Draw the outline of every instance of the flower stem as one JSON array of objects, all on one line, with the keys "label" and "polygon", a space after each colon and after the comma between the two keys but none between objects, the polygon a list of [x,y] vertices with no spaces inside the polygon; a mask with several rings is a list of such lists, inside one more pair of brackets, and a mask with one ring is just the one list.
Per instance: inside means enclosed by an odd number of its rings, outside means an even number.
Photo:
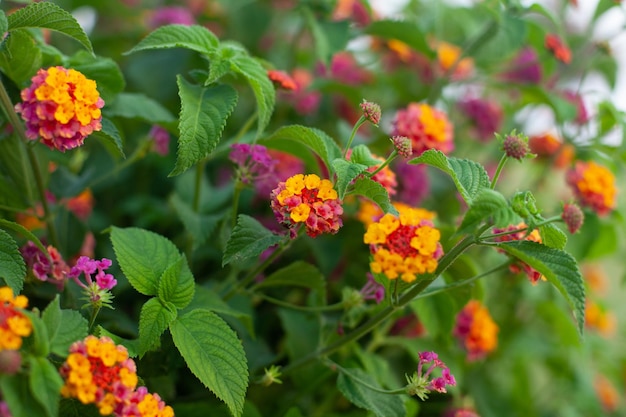
[{"label": "flower stem", "polygon": [[[253,124],[256,120],[258,116],[258,112],[254,112],[246,121],[242,127],[240,129],[235,136],[233,140],[233,143],[238,143],[239,141],[252,126]],[[254,141],[255,143],[256,141],[256,136]]]},{"label": "flower stem", "polygon": [[351,146],[357,131],[360,127],[362,125],[368,120],[362,115],[359,119],[355,124],[352,130],[351,134],[344,151],[344,159],[347,158],[347,153]]},{"label": "flower stem", "polygon": [[92,329],[96,319],[101,307],[97,305],[92,305],[92,308],[89,323],[88,330],[90,333]]},{"label": "flower stem", "polygon": [[[505,236],[511,234],[513,234],[529,230],[529,226],[527,226],[522,228],[518,229],[501,232],[488,235],[484,236],[481,236],[478,240],[479,243],[483,243],[485,240],[490,239],[501,236]],[[550,223],[562,221],[562,217],[557,215],[544,220],[536,224],[532,225],[533,229]]]},{"label": "flower stem", "polygon": [[237,222],[238,208],[240,196],[243,189],[244,185],[239,178],[237,178],[235,184],[234,188],[233,199],[231,219],[231,227],[234,228]]},{"label": "flower stem", "polygon": [[[264,300],[277,305],[287,308],[295,310],[311,312],[322,312],[342,310],[345,306],[343,302],[341,302],[329,305],[317,307],[307,306],[302,306],[289,303],[260,293],[254,293],[254,295]],[[251,293],[255,291],[257,285],[256,285],[247,290]]]},{"label": "flower stem", "polygon": [[366,174],[371,178],[372,177],[383,169],[388,165],[398,156],[398,152],[397,149],[394,149],[387,159],[375,170],[370,173]]},{"label": "flower stem", "polygon": [[505,154],[503,154],[500,160],[490,186],[491,189],[495,189],[496,184],[503,168],[509,157]]},{"label": "flower stem", "polygon": [[336,370],[343,374],[347,376],[352,380],[365,387],[371,390],[379,393],[393,395],[402,394],[406,394],[406,388],[404,387],[398,389],[388,390],[382,389],[378,387],[373,386],[366,382],[358,378],[347,370],[335,362],[325,358],[324,363],[332,370]]}]

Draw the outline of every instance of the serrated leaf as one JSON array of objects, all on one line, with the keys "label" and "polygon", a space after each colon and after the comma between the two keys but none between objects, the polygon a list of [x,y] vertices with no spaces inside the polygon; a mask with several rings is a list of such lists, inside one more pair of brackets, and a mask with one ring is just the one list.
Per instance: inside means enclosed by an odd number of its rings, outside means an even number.
[{"label": "serrated leaf", "polygon": [[166,124],[175,120],[175,117],[164,107],[156,101],[142,94],[136,93],[120,93],[113,102],[109,103],[103,108],[103,112],[109,116],[116,116],[126,118],[137,118],[153,124]]},{"label": "serrated leaf", "polygon": [[109,153],[115,157],[125,158],[122,139],[118,130],[114,123],[109,119],[103,117],[101,121],[102,130],[93,132],[91,136],[99,140]]},{"label": "serrated leaf", "polygon": [[197,378],[221,400],[225,402],[232,414],[237,417],[242,415],[248,382],[248,376],[247,361],[242,344],[233,330],[219,317],[210,311],[197,309],[179,317],[170,325],[170,329],[174,343],[185,360],[188,367]]},{"label": "serrated leaf", "polygon": [[61,357],[66,357],[69,352],[69,348],[71,344],[86,337],[88,333],[88,325],[87,321],[78,311],[61,309],[60,306],[59,295],[57,295],[53,301],[46,307],[42,314],[42,319],[46,327],[48,336],[50,341],[50,351],[55,354]]},{"label": "serrated leaf", "polygon": [[179,75],[177,80],[181,102],[181,110],[179,124],[180,136],[178,142],[178,148],[176,165],[169,176],[179,175],[210,154],[216,147],[220,139],[228,118],[236,105],[238,97],[236,90],[227,85],[219,85],[207,87],[191,84]]},{"label": "serrated leaf", "polygon": [[248,53],[243,48],[231,43],[223,42],[209,55],[210,66],[209,67],[209,74],[205,82],[205,86],[213,83],[220,79],[223,76],[231,71],[231,66],[230,61],[235,55]]},{"label": "serrated leaf", "polygon": [[50,344],[46,326],[39,315],[31,311],[25,310],[21,312],[30,319],[32,325],[33,331],[28,341],[29,350],[34,356],[45,357],[50,353]]},{"label": "serrated leaf", "polygon": [[0,279],[6,283],[12,290],[14,294],[19,294],[22,290],[26,274],[26,267],[18,246],[14,239],[5,231],[0,229]]},{"label": "serrated leaf", "polygon": [[512,242],[503,242],[496,246],[529,265],[540,273],[557,288],[566,299],[574,311],[578,326],[579,333],[582,335],[584,327],[585,317],[585,289],[583,279],[575,259],[569,253],[534,242],[528,241],[516,241]]},{"label": "serrated leaf", "polygon": [[381,184],[369,178],[360,178],[355,181],[354,189],[354,193],[368,198],[373,201],[382,209],[384,213],[390,213],[397,216],[398,212],[391,202],[387,191]]},{"label": "serrated leaf", "polygon": [[548,223],[543,225],[539,227],[539,231],[543,244],[550,247],[562,250],[565,248],[567,241],[567,236],[562,230],[552,223]]},{"label": "serrated leaf", "polygon": [[283,139],[292,140],[301,143],[306,146],[319,156],[329,170],[332,170],[331,161],[342,157],[342,153],[340,148],[332,138],[320,130],[299,125],[292,125],[282,127],[263,140],[268,141]]},{"label": "serrated leaf", "polygon": [[30,367],[30,376],[29,380],[30,390],[33,396],[37,401],[46,411],[46,416],[51,417],[55,417],[59,415],[58,404],[60,400],[60,392],[64,383],[58,371],[46,358],[40,357],[31,357],[28,362]]},{"label": "serrated leaf", "polygon": [[139,345],[138,350],[139,356],[143,356],[146,352],[157,349],[160,345],[160,338],[162,334],[177,317],[177,308],[171,303],[162,301],[158,298],[154,297],[149,300],[143,305],[140,313],[139,326]]},{"label": "serrated leaf", "polygon": [[517,222],[518,217],[502,194],[496,191],[486,188],[477,194],[464,217],[462,222],[459,228],[459,232],[472,230],[480,225],[484,221],[491,221],[496,227],[504,227]]},{"label": "serrated leaf", "polygon": [[25,30],[13,30],[3,43],[3,47],[0,50],[0,67],[5,74],[14,82],[19,86],[23,86],[28,83],[31,78],[42,65],[42,54],[31,35]]},{"label": "serrated leaf", "polygon": [[490,187],[490,181],[487,173],[483,166],[476,162],[470,160],[448,157],[438,150],[431,149],[425,152],[408,163],[415,164],[422,163],[433,166],[447,173],[452,179],[457,189],[467,204],[471,206],[473,199],[484,189]]},{"label": "serrated leaf", "polygon": [[180,314],[184,314],[195,309],[200,309],[209,310],[223,316],[231,316],[241,321],[251,335],[254,337],[254,326],[251,315],[229,306],[216,292],[201,286],[196,286],[194,297],[190,304],[185,309],[180,312]]},{"label": "serrated leaf", "polygon": [[192,236],[194,249],[205,243],[212,235],[218,223],[223,217],[223,215],[197,213],[177,194],[172,194],[169,200],[178,216],[184,226],[186,231]]},{"label": "serrated leaf", "polygon": [[5,12],[1,10],[0,11],[0,33],[4,33],[7,32],[8,28],[8,23]]},{"label": "serrated leaf", "polygon": [[390,40],[398,40],[404,42],[415,50],[420,52],[429,58],[435,57],[435,53],[430,47],[427,42],[427,37],[421,31],[418,25],[412,22],[396,20],[376,20],[364,30],[368,34],[381,37]]},{"label": "serrated leaf", "polygon": [[262,288],[280,286],[295,286],[313,289],[322,294],[324,293],[326,284],[324,277],[320,271],[315,266],[303,261],[295,261],[289,265],[274,272],[257,285],[256,288]]},{"label": "serrated leaf", "polygon": [[268,125],[275,106],[275,89],[273,84],[267,75],[266,71],[256,58],[241,54],[233,57],[230,62],[230,67],[232,71],[244,77],[252,89],[256,100],[258,117],[257,128],[257,135],[260,136]]},{"label": "serrated leaf", "polygon": [[339,374],[337,381],[337,388],[350,402],[359,407],[371,411],[378,417],[404,417],[406,412],[402,398],[398,395],[390,395],[379,392],[372,389],[360,382],[361,381],[370,386],[382,389],[369,375],[360,369],[355,368],[345,369]]},{"label": "serrated leaf", "polygon": [[213,33],[203,26],[195,25],[190,26],[174,24],[160,27],[149,34],[134,47],[124,54],[130,54],[145,50],[179,48],[184,48],[208,55],[218,46],[219,42],[217,38]]},{"label": "serrated leaf", "polygon": [[237,222],[227,243],[222,262],[222,267],[233,262],[238,263],[244,260],[261,255],[263,251],[272,246],[279,243],[283,238],[267,229],[259,222],[255,219],[242,213],[238,217]]},{"label": "serrated leaf", "polygon": [[180,253],[174,244],[166,238],[150,231],[137,228],[122,228],[111,227],[111,240],[116,257],[120,267],[132,286],[143,295],[157,296],[160,278],[168,267],[180,260]]},{"label": "serrated leaf", "polygon": [[159,299],[164,303],[172,303],[176,308],[181,309],[187,306],[193,298],[195,286],[194,278],[189,268],[185,255],[181,255],[179,260],[168,267],[163,273],[159,280],[158,293]]},{"label": "serrated leaf", "polygon": [[337,158],[330,163],[337,176],[337,180],[335,186],[339,199],[342,200],[345,196],[348,186],[362,173],[367,170],[367,166],[357,163],[349,162],[342,158]]},{"label": "serrated leaf", "polygon": [[369,149],[366,145],[360,144],[352,147],[352,152],[350,156],[350,161],[356,163],[365,165],[369,167],[381,165],[382,161],[374,157]]},{"label": "serrated leaf", "polygon": [[76,19],[68,12],[53,3],[45,1],[46,2],[32,3],[23,8],[19,9],[7,16],[8,26],[10,32],[20,28],[44,28],[57,31],[73,38],[79,42],[89,51],[93,53],[93,48],[89,39]]}]

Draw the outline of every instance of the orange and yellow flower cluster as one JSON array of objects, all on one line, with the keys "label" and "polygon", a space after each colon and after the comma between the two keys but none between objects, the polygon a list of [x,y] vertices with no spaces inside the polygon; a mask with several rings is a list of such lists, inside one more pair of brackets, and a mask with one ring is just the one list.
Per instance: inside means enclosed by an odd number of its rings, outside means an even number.
[{"label": "orange and yellow flower cluster", "polygon": [[616,317],[612,312],[608,311],[595,301],[587,299],[586,303],[585,314],[585,326],[589,329],[594,329],[603,336],[608,337],[614,335],[617,327]]},{"label": "orange and yellow flower cluster", "polygon": [[28,337],[32,332],[32,322],[19,310],[26,308],[28,304],[28,299],[22,295],[15,296],[10,287],[0,287],[0,351],[9,350],[18,350],[22,345],[23,338]]},{"label": "orange and yellow flower cluster", "polygon": [[117,345],[108,337],[97,337],[90,335],[83,340],[74,343],[70,348],[70,353],[59,371],[66,382],[61,391],[62,396],[76,398],[84,404],[95,404],[98,408],[101,415],[112,415],[119,417],[139,416],[144,417],[174,417],[172,407],[165,405],[157,394],[148,394],[144,386],[136,389],[138,380],[135,362],[128,357],[128,353],[125,347]]},{"label": "orange and yellow flower cluster", "polygon": [[[500,242],[524,240],[533,241],[538,243],[542,243],[542,240],[538,230],[536,229],[529,233],[527,233],[527,225],[523,222],[516,225],[512,225],[505,228],[494,228],[493,230],[495,234],[508,233],[504,235],[496,237],[496,241]],[[529,265],[523,262],[518,262],[511,264],[509,268],[512,273],[517,274],[523,271],[534,286],[540,279],[545,280],[544,276]]]},{"label": "orange and yellow flower cluster", "polygon": [[313,174],[306,175],[298,174],[281,183],[271,192],[271,206],[278,222],[290,228],[294,228],[301,224],[305,224],[306,232],[311,238],[323,233],[335,234],[343,224],[340,217],[343,213],[343,209],[337,193],[330,181]]},{"label": "orange and yellow flower cluster", "polygon": [[52,149],[57,149],[63,152],[82,145],[85,138],[93,132],[101,129],[101,109],[104,103],[96,88],[96,82],[87,78],[81,73],[75,70],[57,66],[46,69],[40,69],[32,79],[32,84],[21,92],[22,103],[16,104],[16,111],[21,114],[26,123],[26,136],[30,139],[35,140],[40,137],[43,143]]},{"label": "orange and yellow flower cluster", "polygon": [[424,103],[410,103],[406,108],[398,111],[393,124],[392,136],[404,136],[409,138],[412,143],[413,155],[418,156],[425,151],[429,149],[436,149],[448,154],[454,149],[453,136],[453,127],[445,113]]},{"label": "orange and yellow flower cluster", "polygon": [[612,172],[607,168],[592,161],[587,162],[583,161],[577,161],[575,165],[567,174],[566,178],[567,182],[572,188],[581,205],[589,207],[599,215],[606,215],[615,208],[617,190],[615,184],[615,178]]},{"label": "orange and yellow flower cluster", "polygon": [[459,313],[456,318],[456,322],[453,334],[462,344],[468,354],[468,360],[473,361],[481,358],[496,349],[498,341],[497,336],[499,331],[499,327],[493,320],[487,308],[476,300],[470,300]]},{"label": "orange and yellow flower cluster", "polygon": [[373,273],[382,273],[389,279],[395,279],[399,277],[406,282],[413,282],[419,274],[430,273],[434,272],[438,264],[438,260],[443,253],[440,241],[440,232],[434,226],[427,212],[417,209],[402,210],[398,217],[388,213],[377,221],[369,225],[364,236],[364,243],[369,244],[372,257],[370,266]]}]

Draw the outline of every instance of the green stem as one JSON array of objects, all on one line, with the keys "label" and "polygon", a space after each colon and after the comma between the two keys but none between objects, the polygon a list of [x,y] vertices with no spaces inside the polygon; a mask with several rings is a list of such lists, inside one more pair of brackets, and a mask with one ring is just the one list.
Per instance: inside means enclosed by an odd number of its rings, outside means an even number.
[{"label": "green stem", "polygon": [[[258,112],[254,112],[247,120],[235,136],[233,140],[234,143],[238,143],[239,141],[252,126],[253,124],[256,120],[258,116]],[[256,141],[256,136],[254,141],[255,143]]]},{"label": "green stem", "polygon": [[105,180],[118,174],[123,170],[130,166],[135,162],[141,159],[145,156],[151,145],[151,141],[146,140],[136,148],[133,154],[117,165],[111,170],[107,172],[103,175],[94,179],[88,184],[86,188],[91,188]]},{"label": "green stem", "polygon": [[[496,233],[484,236],[481,236],[478,240],[479,243],[483,243],[485,240],[517,233],[529,230],[528,226],[522,228],[513,230]],[[533,225],[533,228],[537,228],[547,224],[555,222],[562,221],[561,216],[553,216],[543,221]]]},{"label": "green stem", "polygon": [[240,196],[243,189],[244,185],[238,177],[235,183],[234,189],[232,209],[231,220],[231,227],[234,228],[237,222],[238,208]]},{"label": "green stem", "polygon": [[495,189],[496,184],[503,168],[509,157],[505,154],[503,154],[500,160],[490,186],[491,189]]},{"label": "green stem", "polygon": [[[342,310],[345,307],[343,302],[338,303],[324,306],[317,307],[305,306],[301,306],[293,304],[262,294],[258,293],[254,293],[254,295],[264,300],[277,305],[291,309],[295,310],[313,312],[322,312]],[[256,285],[248,289],[250,293],[254,292],[257,286]]]},{"label": "green stem", "polygon": [[349,371],[338,364],[328,359],[325,359],[324,362],[331,370],[337,370],[351,379],[355,381],[359,384],[373,391],[385,394],[393,395],[402,394],[406,394],[406,389],[405,387],[397,389],[389,390],[382,389],[378,387],[373,386],[366,382],[358,378],[349,372]]},{"label": "green stem", "polygon": [[370,173],[366,174],[371,178],[372,177],[383,169],[388,165],[398,156],[398,152],[396,148],[393,151],[385,161],[375,170]]},{"label": "green stem", "polygon": [[356,133],[362,124],[363,125],[367,120],[363,114],[355,124],[352,130],[351,134],[344,151],[344,160],[345,158],[346,160],[348,151],[350,148],[356,134]]},{"label": "green stem", "polygon": [[100,306],[93,306],[92,304],[92,309],[90,318],[89,323],[88,330],[90,333],[92,329],[98,314],[101,308]]}]

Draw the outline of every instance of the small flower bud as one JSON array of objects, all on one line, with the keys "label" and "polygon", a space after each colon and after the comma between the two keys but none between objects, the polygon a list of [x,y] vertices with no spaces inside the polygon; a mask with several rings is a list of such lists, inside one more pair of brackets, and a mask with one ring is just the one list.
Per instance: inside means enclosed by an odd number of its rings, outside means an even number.
[{"label": "small flower bud", "polygon": [[278,378],[281,376],[280,367],[275,365],[271,365],[269,369],[265,368],[265,373],[263,377],[260,382],[263,386],[269,386],[275,383],[282,384],[282,381]]},{"label": "small flower bud", "polygon": [[12,375],[16,373],[20,370],[22,361],[21,353],[17,350],[2,350],[0,353],[0,375]]},{"label": "small flower bud", "polygon": [[579,230],[583,224],[584,220],[584,215],[581,209],[575,204],[568,204],[563,205],[563,211],[561,217],[565,223],[570,233],[573,234]]},{"label": "small flower bud", "polygon": [[363,115],[368,121],[377,126],[380,120],[381,116],[381,109],[379,105],[375,103],[363,100],[360,106],[363,111]]},{"label": "small flower bud", "polygon": [[410,139],[404,136],[393,136],[391,139],[392,142],[399,155],[405,158],[411,157],[412,153],[412,144]]},{"label": "small flower bud", "polygon": [[528,139],[525,135],[512,132],[511,134],[507,135],[503,142],[503,150],[507,157],[516,159],[520,161],[524,158],[530,153],[530,149],[528,143]]}]

